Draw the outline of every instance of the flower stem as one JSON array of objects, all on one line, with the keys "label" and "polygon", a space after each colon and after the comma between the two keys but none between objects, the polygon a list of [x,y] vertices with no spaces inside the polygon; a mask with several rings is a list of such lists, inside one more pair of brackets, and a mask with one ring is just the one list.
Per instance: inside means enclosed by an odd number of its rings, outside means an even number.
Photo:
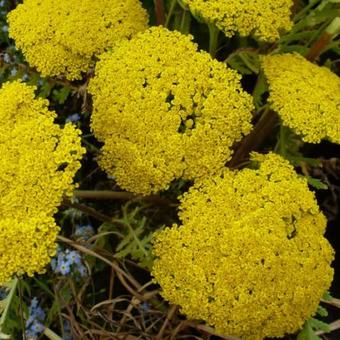
[{"label": "flower stem", "polygon": [[313,61],[318,58],[323,51],[329,44],[340,32],[340,18],[336,17],[329,25],[319,38],[312,46],[307,56],[306,57],[308,60]]},{"label": "flower stem", "polygon": [[248,160],[250,152],[258,149],[263,143],[268,136],[273,130],[273,129],[278,122],[278,115],[274,111],[270,110],[266,110],[251,132],[242,140],[228,165],[228,166],[232,168],[236,168],[245,161]]},{"label": "flower stem", "polygon": [[155,9],[156,19],[157,25],[164,25],[165,21],[165,15],[164,4],[163,0],[154,0],[154,5]]},{"label": "flower stem", "polygon": [[209,52],[213,58],[215,57],[217,52],[218,46],[218,41],[219,31],[217,27],[213,24],[209,24],[208,26],[209,30]]},{"label": "flower stem", "polygon": [[155,195],[146,196],[136,195],[132,193],[128,192],[113,191],[105,190],[75,190],[74,193],[74,197],[83,199],[106,200],[121,200],[125,201],[134,200],[142,200],[147,202],[154,203],[161,205],[171,205],[175,203],[165,198]]},{"label": "flower stem", "polygon": [[52,340],[63,340],[60,336],[55,333],[50,329],[46,327],[44,330],[43,334],[49,339]]}]

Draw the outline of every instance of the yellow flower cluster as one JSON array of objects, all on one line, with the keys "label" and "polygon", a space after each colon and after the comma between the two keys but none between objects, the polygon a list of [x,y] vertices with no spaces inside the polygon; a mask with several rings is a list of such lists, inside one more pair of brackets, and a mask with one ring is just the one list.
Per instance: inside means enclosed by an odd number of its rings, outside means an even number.
[{"label": "yellow flower cluster", "polygon": [[50,261],[50,257],[54,255],[56,251],[55,242],[59,229],[56,225],[54,219],[44,213],[33,217],[22,219],[5,218],[0,220],[0,283],[8,282],[14,273],[18,275],[27,274],[32,277],[35,273],[44,273],[44,268]]},{"label": "yellow flower cluster", "polygon": [[181,177],[192,179],[205,176],[219,170],[231,158],[231,146],[252,128],[250,123],[253,106],[251,97],[241,89],[240,76],[234,71],[226,68],[225,64],[212,59],[207,52],[197,52],[197,46],[191,41],[192,37],[160,27],[154,27],[128,41],[123,41],[113,49],[112,53],[105,53],[97,64],[95,77],[91,80],[89,89],[93,96],[92,128],[97,138],[104,143],[100,164],[107,173],[116,177],[117,181],[122,188],[138,193],[146,194],[166,189],[173,180]]},{"label": "yellow flower cluster", "polygon": [[323,236],[326,224],[325,218],[319,210],[313,193],[309,190],[305,179],[298,177],[293,168],[287,161],[275,154],[262,155],[253,154],[252,158],[255,168],[232,172],[228,169],[221,175],[210,178],[195,184],[181,199],[181,226],[175,225],[156,234],[154,242],[154,253],[156,257],[152,272],[157,282],[161,285],[164,298],[174,304],[180,305],[182,310],[189,318],[204,320],[222,334],[239,336],[243,339],[256,340],[266,337],[280,337],[298,330],[307,318],[314,314],[322,296],[329,287],[332,280],[333,270],[330,266],[333,256],[333,251],[327,240]]},{"label": "yellow flower cluster", "polygon": [[36,67],[43,76],[63,76],[71,80],[81,78],[81,73],[87,71],[93,63],[93,57],[111,47],[120,39],[129,38],[136,33],[147,28],[147,14],[138,0],[57,0],[25,0],[23,4],[18,5],[8,16],[10,36],[15,40],[17,47],[21,49],[30,65]]},{"label": "yellow flower cluster", "polygon": [[[0,282],[4,281],[16,272],[21,273],[25,271],[26,263],[21,256],[24,248],[31,265],[26,270],[28,274],[32,274],[35,267],[37,272],[41,272],[43,266],[47,264],[58,230],[51,216],[55,213],[64,195],[71,195],[74,186],[73,178],[80,165],[80,160],[84,152],[80,144],[80,131],[71,124],[66,124],[64,128],[54,123],[55,113],[47,109],[48,101],[43,99],[35,99],[34,92],[35,88],[19,82],[4,83],[0,91],[0,152],[1,156],[0,161],[1,170],[0,175],[0,227],[1,233],[0,270],[1,274]],[[15,241],[15,233],[20,240]],[[10,257],[12,262],[7,263]]]},{"label": "yellow flower cluster", "polygon": [[340,143],[340,78],[325,67],[321,67],[308,61],[303,57],[297,54],[284,54],[263,57],[262,64],[265,75],[268,81],[270,94],[269,101],[272,107],[281,117],[283,124],[295,130],[298,134],[302,135],[304,141],[312,143],[319,143],[322,139],[327,138],[336,143]]},{"label": "yellow flower cluster", "polygon": [[290,19],[293,0],[237,0],[231,1],[209,0],[182,0],[183,3],[188,5],[190,10],[196,15],[200,16],[205,20],[215,25],[229,37],[233,36],[237,32],[242,36],[246,36],[253,35],[262,40],[269,41],[273,41],[279,38],[280,31],[287,31],[291,29],[292,23]]}]

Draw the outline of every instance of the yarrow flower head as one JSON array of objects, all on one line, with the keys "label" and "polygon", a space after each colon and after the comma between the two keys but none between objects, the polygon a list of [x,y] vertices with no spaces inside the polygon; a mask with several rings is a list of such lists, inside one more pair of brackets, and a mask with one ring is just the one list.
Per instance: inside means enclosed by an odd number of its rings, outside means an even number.
[{"label": "yarrow flower head", "polygon": [[306,180],[295,173],[294,169],[286,160],[275,154],[262,155],[253,154],[254,168],[233,172],[227,169],[222,175],[209,178],[196,184],[181,198],[180,217],[183,225],[167,228],[155,235],[154,252],[156,258],[152,271],[156,281],[160,284],[164,298],[174,304],[180,305],[182,312],[190,318],[204,320],[222,334],[239,336],[243,339],[255,340],[267,337],[281,337],[288,333],[295,333],[310,316],[314,314],[321,298],[330,285],[334,273],[330,265],[333,258],[333,251],[327,240],[323,236],[326,224],[325,218],[319,210],[314,195],[308,188]]},{"label": "yarrow flower head", "polygon": [[293,129],[297,134],[301,135],[304,141],[312,143],[317,143],[326,138],[336,143],[340,143],[340,78],[326,67],[321,67],[310,62],[298,54],[284,54],[263,57],[262,62],[264,72],[269,84],[269,89],[270,95],[268,99],[272,107],[281,117],[283,124]]},{"label": "yarrow flower head", "polygon": [[89,88],[94,100],[94,111],[92,117],[92,128],[97,138],[104,143],[100,164],[110,176],[114,176],[121,187],[137,193],[147,194],[166,189],[173,180],[182,177],[189,179],[199,178],[218,171],[231,158],[231,146],[251,130],[250,122],[253,106],[251,97],[242,90],[240,83],[240,76],[234,71],[227,68],[224,64],[212,59],[208,53],[197,50],[197,45],[192,42],[192,37],[160,27],[154,27],[128,41],[123,41],[109,53],[104,54],[96,65],[95,77],[91,80]]},{"label": "yarrow flower head", "polygon": [[233,36],[237,32],[242,36],[246,36],[253,35],[261,40],[269,41],[273,41],[278,39],[280,35],[280,31],[288,31],[292,28],[292,23],[290,19],[293,0],[235,0],[231,1],[209,0],[181,0],[184,4],[188,5],[193,14],[203,18],[206,21],[214,24],[229,37]]},{"label": "yarrow flower head", "polygon": [[25,219],[5,218],[0,218],[0,283],[8,282],[14,274],[20,275],[25,274],[32,276],[36,273],[45,273],[45,266],[50,262],[51,256],[55,255],[56,249],[55,241],[59,230],[52,217],[47,217],[45,213],[41,213]]},{"label": "yarrow flower head", "polygon": [[1,156],[0,161],[1,170],[0,177],[0,283],[8,281],[14,273],[20,275],[26,273],[31,276],[36,272],[43,273],[45,267],[50,261],[50,257],[55,254],[55,241],[59,229],[52,218],[64,196],[71,195],[74,188],[73,178],[80,165],[80,159],[84,152],[80,142],[80,132],[71,123],[67,124],[62,128],[54,123],[55,113],[48,110],[48,100],[35,99],[34,92],[35,88],[16,81],[11,83],[5,83],[0,90],[0,152]]},{"label": "yarrow flower head", "polygon": [[76,172],[80,167],[80,160],[85,150],[81,147],[80,136],[80,131],[70,123],[66,124],[63,128],[54,123],[55,113],[48,110],[48,101],[43,99],[35,99],[34,92],[35,88],[19,82],[4,83],[0,91],[0,133],[2,137],[0,144],[0,164],[2,170],[0,174],[0,218],[13,216],[17,218],[35,214],[36,211],[44,211],[48,215],[54,214],[64,195],[70,196],[74,188],[73,179]]},{"label": "yarrow flower head", "polygon": [[31,300],[31,304],[29,307],[29,313],[27,321],[26,319],[26,324],[25,335],[28,340],[33,340],[37,339],[39,335],[43,332],[45,328],[43,324],[45,320],[46,316],[46,314],[44,310],[39,306],[39,302],[37,298],[35,297]]},{"label": "yarrow flower head", "polygon": [[136,33],[147,28],[147,14],[138,0],[57,0],[25,0],[23,4],[19,4],[16,8],[8,14],[10,36],[15,40],[17,47],[21,49],[30,65],[36,67],[43,76],[63,76],[71,80],[81,78],[81,73],[88,71],[93,64],[93,57],[111,47],[120,39],[129,38]]}]

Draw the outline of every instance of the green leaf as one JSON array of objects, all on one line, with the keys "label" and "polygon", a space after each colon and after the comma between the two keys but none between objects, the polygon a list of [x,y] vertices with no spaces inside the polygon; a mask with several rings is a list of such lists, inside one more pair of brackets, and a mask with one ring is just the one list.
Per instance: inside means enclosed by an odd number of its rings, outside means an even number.
[{"label": "green leaf", "polygon": [[258,74],[260,70],[260,62],[258,54],[255,52],[250,50],[246,50],[242,49],[233,53],[226,59],[226,63],[232,68],[245,75],[250,74],[254,74],[252,73]]},{"label": "green leaf", "polygon": [[68,87],[65,86],[58,90],[56,89],[53,90],[53,99],[59,103],[60,104],[64,104],[66,101],[71,91],[72,90]]},{"label": "green leaf", "polygon": [[301,332],[298,334],[297,339],[298,340],[321,340],[321,338],[315,334],[314,330],[313,329],[310,324],[310,323],[309,319],[305,324]]},{"label": "green leaf", "polygon": [[321,330],[328,333],[331,330],[328,324],[320,320],[313,318],[309,319],[310,325],[314,330]]},{"label": "green leaf", "polygon": [[319,180],[319,179],[311,177],[312,176],[306,176],[309,185],[310,185],[316,189],[321,190],[327,190],[328,188],[328,186],[324,183]]},{"label": "green leaf", "polygon": [[13,319],[13,317],[10,317],[10,310],[15,309],[18,302],[18,299],[16,295],[16,291],[18,283],[18,279],[14,279],[4,286],[10,291],[5,299],[1,301],[0,308],[1,317],[0,318],[0,339],[8,339],[12,338],[5,333],[10,333],[11,329],[17,328],[17,320]]},{"label": "green leaf", "polygon": [[324,317],[328,316],[328,312],[327,309],[321,306],[318,306],[317,313],[319,315],[322,317]]},{"label": "green leaf", "polygon": [[327,291],[327,293],[326,291],[322,298],[324,300],[328,301],[332,300],[333,297],[331,296],[330,292]]}]

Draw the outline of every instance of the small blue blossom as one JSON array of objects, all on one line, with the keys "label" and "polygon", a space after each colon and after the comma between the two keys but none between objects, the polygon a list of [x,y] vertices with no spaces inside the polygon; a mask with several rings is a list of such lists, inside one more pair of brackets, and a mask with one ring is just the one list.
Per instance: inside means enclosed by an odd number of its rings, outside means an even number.
[{"label": "small blue blossom", "polygon": [[0,287],[0,301],[5,299],[7,297],[8,293],[8,289],[5,287]]},{"label": "small blue blossom", "polygon": [[80,254],[76,251],[70,251],[67,255],[66,253],[66,258],[70,263],[79,264],[81,263],[81,258]]},{"label": "small blue blossom", "polygon": [[87,240],[92,237],[95,233],[93,227],[90,225],[76,225],[75,236],[82,238],[85,240]]},{"label": "small blue blossom", "polygon": [[22,80],[25,81],[27,81],[29,79],[29,75],[26,73],[22,76]]},{"label": "small blue blossom", "polygon": [[146,302],[143,302],[140,306],[143,311],[148,311],[150,309],[150,305]]},{"label": "small blue blossom", "polygon": [[67,320],[65,320],[63,324],[64,335],[63,338],[65,340],[73,340],[73,336],[72,335],[70,322]]},{"label": "small blue blossom", "polygon": [[77,268],[77,270],[80,276],[82,277],[86,277],[88,274],[87,268],[82,264],[80,264]]},{"label": "small blue blossom", "polygon": [[55,272],[59,273],[58,272],[64,276],[69,275],[71,271],[71,267],[70,263],[66,262],[63,262],[59,263],[55,271]]},{"label": "small blue blossom", "polygon": [[81,254],[75,250],[71,251],[68,249],[62,250],[59,246],[57,250],[57,254],[51,261],[51,267],[53,271],[57,274],[61,274],[62,276],[73,275],[83,277],[87,275],[87,268],[83,265],[82,260]]},{"label": "small blue blossom", "polygon": [[6,7],[5,6],[5,0],[1,0],[0,3],[0,8]]},{"label": "small blue blossom", "polygon": [[27,339],[32,340],[37,339],[38,336],[43,332],[45,327],[44,328],[43,321],[44,323],[46,317],[46,313],[44,311],[40,306],[39,308],[39,303],[38,298],[34,297],[31,302],[31,303],[29,307],[29,313],[27,321],[26,319],[25,330],[25,334]]},{"label": "small blue blossom", "polygon": [[66,122],[74,122],[72,123],[79,121],[81,117],[80,116],[78,113],[75,113],[70,115],[66,118]]},{"label": "small blue blossom", "polygon": [[52,258],[50,264],[53,271],[55,271],[57,266],[57,259],[56,258]]},{"label": "small blue blossom", "polygon": [[3,58],[4,62],[8,64],[9,63],[11,62],[11,59],[9,54],[8,53],[4,53]]},{"label": "small blue blossom", "polygon": [[18,70],[16,68],[12,68],[14,69],[11,69],[10,74],[10,76],[14,77],[15,75],[16,77]]},{"label": "small blue blossom", "polygon": [[6,33],[8,32],[8,26],[7,25],[3,25],[2,30],[5,34]]}]

